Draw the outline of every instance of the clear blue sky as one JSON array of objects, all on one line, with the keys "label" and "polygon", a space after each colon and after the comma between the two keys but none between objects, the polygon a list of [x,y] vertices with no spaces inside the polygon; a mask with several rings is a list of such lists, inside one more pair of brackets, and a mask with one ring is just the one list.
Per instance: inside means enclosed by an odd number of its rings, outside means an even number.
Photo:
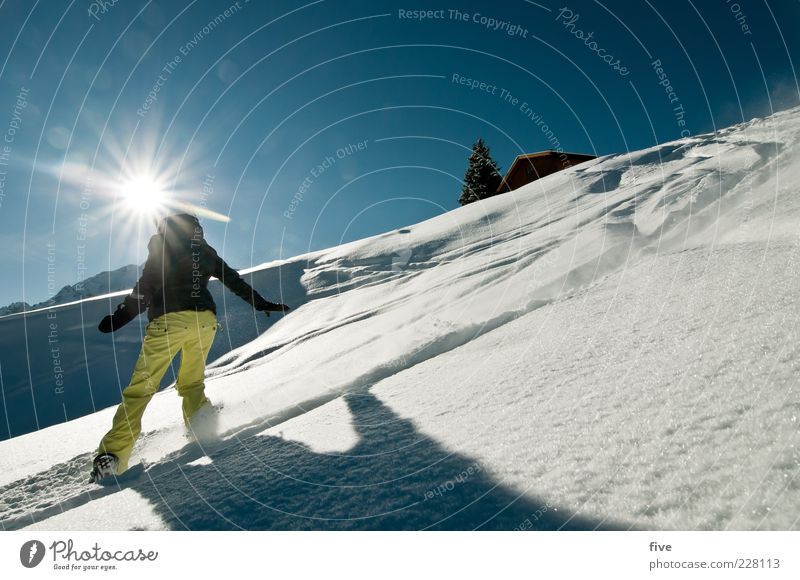
[{"label": "clear blue sky", "polygon": [[504,171],[518,153],[553,148],[553,138],[566,150],[604,154],[638,149],[686,135],[706,132],[797,104],[800,4],[794,0],[607,2],[580,1],[418,2],[347,1],[289,2],[119,0],[115,2],[6,0],[0,4],[0,234],[2,243],[0,305],[23,299],[32,304],[84,276],[144,260],[149,224],[136,228],[130,212],[119,203],[118,189],[125,176],[157,170],[184,199],[229,216],[230,223],[205,221],[207,236],[233,266],[241,268],[401,227],[456,208],[470,143],[481,135]]}]

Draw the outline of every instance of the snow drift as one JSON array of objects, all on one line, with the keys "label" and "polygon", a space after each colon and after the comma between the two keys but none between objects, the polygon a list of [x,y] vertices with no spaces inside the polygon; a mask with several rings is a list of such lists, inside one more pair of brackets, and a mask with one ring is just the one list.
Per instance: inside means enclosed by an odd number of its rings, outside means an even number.
[{"label": "snow drift", "polygon": [[[298,308],[263,332],[261,326],[209,365],[208,396],[225,407],[216,419],[214,440],[197,443],[185,437],[174,391],[159,392],[145,414],[144,435],[134,454],[145,466],[124,487],[86,490],[85,475],[93,448],[110,423],[113,407],[0,443],[0,516],[6,528],[79,529],[425,529],[604,529],[608,528],[797,529],[800,510],[800,459],[796,394],[798,253],[800,108],[716,132],[588,162],[513,191],[399,230],[255,269],[251,279],[258,290]],[[133,364],[126,358],[113,367],[116,380],[89,388],[118,394]],[[75,319],[78,336],[90,336],[97,317]],[[96,343],[87,343],[84,360],[94,360]],[[82,313],[91,301],[63,308]],[[235,330],[248,313],[226,324]]]}]

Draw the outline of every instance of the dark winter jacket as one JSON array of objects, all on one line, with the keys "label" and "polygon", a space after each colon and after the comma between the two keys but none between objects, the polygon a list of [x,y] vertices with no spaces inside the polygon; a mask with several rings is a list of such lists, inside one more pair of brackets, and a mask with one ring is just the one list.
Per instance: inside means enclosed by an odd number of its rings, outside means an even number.
[{"label": "dark winter jacket", "polygon": [[209,310],[216,313],[216,305],[207,287],[210,276],[218,278],[227,288],[259,310],[265,310],[271,304],[262,297],[231,268],[203,238],[203,230],[194,219],[179,220],[185,216],[176,216],[166,220],[159,234],[153,236],[148,243],[149,254],[141,276],[131,296],[140,300],[141,307],[146,305],[149,321],[169,312],[188,310]]}]

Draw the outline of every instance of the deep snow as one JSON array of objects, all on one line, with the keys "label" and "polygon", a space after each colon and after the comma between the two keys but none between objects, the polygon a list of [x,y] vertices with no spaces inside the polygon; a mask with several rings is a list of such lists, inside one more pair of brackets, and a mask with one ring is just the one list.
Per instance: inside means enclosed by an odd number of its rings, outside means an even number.
[{"label": "deep snow", "polygon": [[[185,438],[176,395],[170,388],[155,397],[145,416],[144,435],[135,456],[146,464],[119,489],[84,485],[90,453],[109,425],[113,407],[0,443],[0,508],[5,528],[79,529],[356,528],[554,529],[561,528],[797,529],[800,510],[799,404],[796,391],[798,246],[800,108],[706,135],[592,161],[517,190],[397,231],[266,266],[252,273],[258,290],[299,307],[253,340],[243,340],[209,367],[208,394],[224,407],[218,417],[218,439],[199,445]],[[110,369],[124,385],[133,360],[126,359]],[[237,333],[237,320],[259,320],[243,310],[227,326]],[[75,326],[93,338],[94,316]],[[63,307],[64,318],[87,303]],[[91,391],[119,389],[100,381]],[[94,342],[84,356],[94,362]],[[230,294],[220,310],[232,307]]]}]

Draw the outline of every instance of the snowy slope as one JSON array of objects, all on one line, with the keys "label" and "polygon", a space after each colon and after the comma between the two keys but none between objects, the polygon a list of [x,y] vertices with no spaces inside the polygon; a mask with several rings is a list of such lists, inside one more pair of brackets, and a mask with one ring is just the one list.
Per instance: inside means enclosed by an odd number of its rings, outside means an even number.
[{"label": "snowy slope", "polygon": [[[218,438],[200,445],[185,438],[174,391],[157,394],[145,416],[145,435],[135,453],[147,470],[132,475],[125,490],[86,488],[83,481],[91,451],[111,421],[112,408],[0,443],[0,507],[4,526],[51,529],[384,528],[682,528],[797,529],[800,504],[799,407],[795,384],[798,262],[800,108],[718,132],[589,162],[517,190],[397,231],[265,267],[252,274],[257,287],[280,285],[282,301],[301,306],[259,336],[217,359],[209,370],[208,394],[225,408],[217,419]],[[97,509],[114,506],[112,521],[97,521]]]}]

